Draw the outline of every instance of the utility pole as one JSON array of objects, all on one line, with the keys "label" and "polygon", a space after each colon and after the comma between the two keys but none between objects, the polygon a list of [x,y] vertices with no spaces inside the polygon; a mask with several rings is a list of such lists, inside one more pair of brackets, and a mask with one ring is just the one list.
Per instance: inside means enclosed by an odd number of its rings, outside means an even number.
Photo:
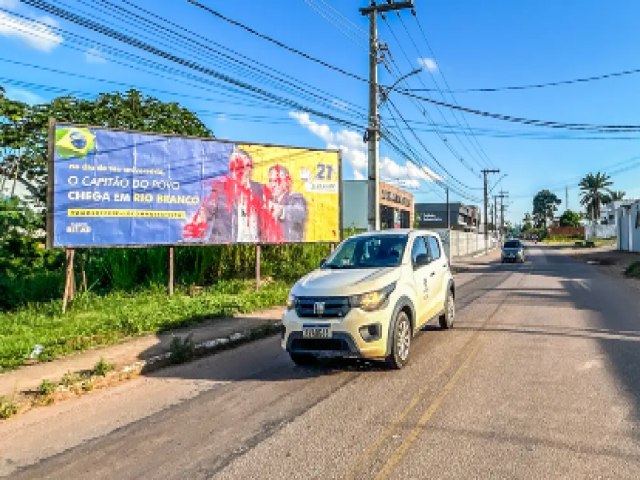
[{"label": "utility pole", "polygon": [[508,196],[508,192],[502,191],[499,192],[501,193],[497,196],[501,199],[500,204],[501,217],[500,221],[501,227],[500,226],[501,236],[505,235],[504,234],[504,198]]},{"label": "utility pole", "polygon": [[450,210],[449,193],[449,188],[450,187],[446,186],[446,197],[447,217],[447,229],[450,230],[451,226]]},{"label": "utility pole", "polygon": [[494,231],[497,231],[497,215],[498,217],[497,208],[497,200],[498,196],[496,195],[493,196],[494,202],[493,215],[493,219]]},{"label": "utility pole", "polygon": [[377,14],[389,11],[413,8],[413,0],[401,2],[387,2],[379,5],[372,1],[369,7],[359,9],[361,15],[369,15],[370,26],[369,59],[369,124],[365,138],[368,143],[368,231],[380,230],[379,193],[379,139],[378,92],[377,69],[379,48],[377,38]]},{"label": "utility pole", "polygon": [[485,254],[489,253],[488,252],[488,230],[489,226],[488,205],[488,192],[487,175],[490,173],[498,173],[501,171],[498,169],[482,169],[483,176],[484,192],[484,206],[485,226],[484,230],[485,250]]}]

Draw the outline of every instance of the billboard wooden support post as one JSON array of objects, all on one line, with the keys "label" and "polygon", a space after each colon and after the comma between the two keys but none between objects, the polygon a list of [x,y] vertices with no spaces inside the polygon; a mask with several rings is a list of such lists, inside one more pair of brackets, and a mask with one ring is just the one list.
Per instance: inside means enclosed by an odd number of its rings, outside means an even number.
[{"label": "billboard wooden support post", "polygon": [[256,244],[255,252],[256,264],[255,262],[256,268],[255,266],[256,282],[256,289],[259,289],[260,287],[261,274],[260,272],[261,252],[261,248],[260,244]]},{"label": "billboard wooden support post", "polygon": [[75,249],[66,249],[66,267],[65,284],[63,296],[62,311],[63,315],[66,311],[67,305],[69,300],[73,300],[75,288],[74,267],[74,263]]},{"label": "billboard wooden support post", "polygon": [[171,297],[174,293],[174,247],[169,247],[169,270],[168,289],[168,293]]}]

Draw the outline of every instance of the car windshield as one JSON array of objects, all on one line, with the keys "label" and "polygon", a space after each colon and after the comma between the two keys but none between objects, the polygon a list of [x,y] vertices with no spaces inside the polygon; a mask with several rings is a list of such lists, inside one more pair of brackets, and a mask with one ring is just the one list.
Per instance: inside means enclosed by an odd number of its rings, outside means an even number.
[{"label": "car windshield", "polygon": [[519,248],[521,247],[521,243],[519,241],[515,240],[516,241],[506,241],[504,244],[504,248]]},{"label": "car windshield", "polygon": [[407,241],[407,235],[394,235],[386,234],[384,235],[369,235],[350,238],[341,243],[329,258],[322,268],[327,269],[372,268],[399,266],[403,255]]}]

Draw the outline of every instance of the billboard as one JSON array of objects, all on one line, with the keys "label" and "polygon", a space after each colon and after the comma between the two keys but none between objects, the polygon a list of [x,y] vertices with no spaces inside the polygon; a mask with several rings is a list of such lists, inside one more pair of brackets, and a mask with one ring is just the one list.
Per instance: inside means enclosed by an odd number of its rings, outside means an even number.
[{"label": "billboard", "polygon": [[54,160],[50,163],[49,224],[50,245],[56,247],[90,247],[196,244],[323,242],[340,241],[340,157],[337,151],[311,149],[148,134],[69,125],[56,125],[50,133],[50,153]]}]

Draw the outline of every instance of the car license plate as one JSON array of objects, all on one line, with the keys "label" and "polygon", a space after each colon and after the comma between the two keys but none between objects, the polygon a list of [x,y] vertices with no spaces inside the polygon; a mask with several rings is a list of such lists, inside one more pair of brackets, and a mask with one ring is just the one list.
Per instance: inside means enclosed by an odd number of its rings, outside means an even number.
[{"label": "car license plate", "polygon": [[303,326],[303,338],[313,338],[318,339],[327,338],[331,338],[331,332],[329,326]]}]

